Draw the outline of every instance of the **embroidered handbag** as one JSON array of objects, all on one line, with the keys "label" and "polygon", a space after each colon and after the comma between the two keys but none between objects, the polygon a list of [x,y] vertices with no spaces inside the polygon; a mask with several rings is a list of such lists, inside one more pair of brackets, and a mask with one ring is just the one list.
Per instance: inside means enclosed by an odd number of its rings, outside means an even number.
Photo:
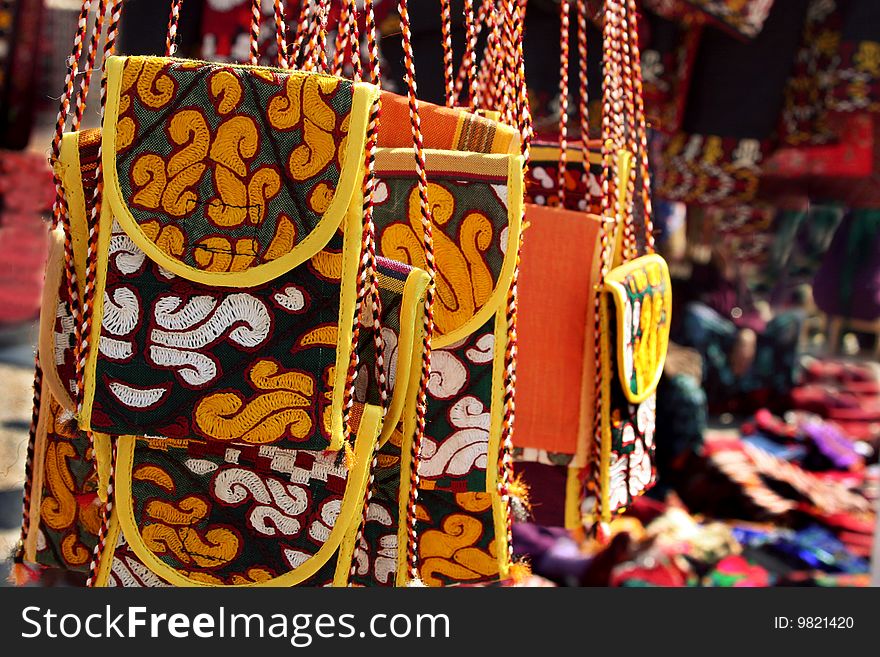
[{"label": "embroidered handbag", "polygon": [[[431,211],[437,286],[433,310],[434,328],[428,381],[420,381],[421,372],[412,371],[409,401],[393,438],[380,449],[376,478],[380,483],[373,496],[352,580],[359,584],[387,584],[395,582],[403,585],[417,578],[426,585],[482,584],[509,577],[508,501],[502,491],[504,449],[502,435],[508,326],[506,304],[516,265],[516,251],[508,246],[519,242],[522,194],[522,163],[518,130],[464,109],[418,103],[427,187],[427,200]],[[409,105],[415,93],[411,86],[409,99],[383,92],[379,148],[376,155],[377,195],[374,213],[380,254],[430,271],[422,235],[419,164],[412,156],[411,135],[394,127],[409,124]],[[399,529],[398,546],[406,541],[412,554],[399,553],[396,565],[389,556],[394,526]],[[409,26],[405,6],[400,5],[404,47],[408,50]],[[393,477],[398,468],[413,468],[413,456],[418,459],[414,479]],[[416,391],[424,394],[426,405],[422,411]],[[415,516],[412,538],[405,537]],[[412,497],[413,485],[417,493],[414,510]],[[410,80],[413,75],[411,62],[407,62]],[[418,449],[410,453],[414,441]]]},{"label": "embroidered handbag", "polygon": [[[94,455],[89,438],[79,427],[74,416],[78,394],[76,379],[77,322],[86,267],[85,258],[88,235],[86,201],[93,191],[100,131],[79,132],[98,48],[98,39],[106,17],[107,3],[102,3],[95,17],[92,40],[87,38],[90,2],[83,2],[78,21],[79,37],[75,41],[70,60],[77,63],[68,70],[52,152],[56,190],[49,250],[41,306],[34,391],[34,410],[29,439],[21,542],[15,560],[15,580],[22,584],[29,575],[24,563],[70,572],[72,583],[86,578],[100,531],[102,507]],[[82,72],[78,68],[87,41],[89,45]],[[73,132],[64,135],[69,120]],[[79,86],[73,84],[79,74]]]},{"label": "embroidered handbag", "polygon": [[[669,329],[669,285],[667,267],[657,255],[634,260],[639,248],[634,229],[637,199],[650,236],[650,199],[634,8],[615,2],[606,4],[604,27],[603,142],[581,143],[577,152],[567,145],[567,101],[563,100],[560,122],[560,142],[553,154],[559,158],[555,180],[538,164],[533,170],[532,199],[556,201],[558,207],[528,206],[529,227],[523,249],[520,300],[516,447],[520,471],[524,473],[539,521],[575,530],[610,519],[611,510],[621,509],[653,483],[653,392],[662,369]],[[632,374],[634,349],[647,349],[650,343],[653,357],[641,356],[637,391],[631,390],[622,374]],[[578,153],[580,187],[568,183],[568,158]],[[578,6],[579,43],[585,36],[588,18],[583,4]],[[560,96],[567,96],[567,50],[564,46]],[[585,102],[579,109],[582,138],[590,133]],[[567,39],[569,3],[562,3],[563,39]],[[624,115],[615,114],[612,98],[624,96]],[[613,260],[618,263],[633,261],[621,269],[608,270]],[[582,86],[585,78],[585,51],[581,48]],[[594,172],[584,162],[599,164],[602,172]],[[638,183],[642,183],[640,199],[633,198]],[[633,333],[633,311],[640,322]],[[613,50],[624,54],[616,65]],[[624,292],[632,283],[633,300]],[[642,306],[646,294],[652,303]],[[611,73],[620,65],[619,77]],[[649,236],[645,248],[652,249]]]},{"label": "embroidered handbag", "polygon": [[[355,192],[362,179],[367,114],[376,94],[371,86],[328,77],[274,69],[237,68],[153,58],[108,58],[108,101],[101,143],[104,171],[93,211],[101,220],[90,232],[94,283],[85,275],[85,310],[95,298],[86,382],[81,425],[94,433],[100,484],[110,512],[99,529],[95,584],[331,583],[350,557],[363,501],[370,457],[381,430],[381,402],[387,398],[390,428],[403,405],[403,387],[385,392],[364,389],[359,403],[343,401],[352,385],[352,342],[362,354],[369,351],[355,323],[367,274],[359,264],[364,200]],[[426,275],[397,263],[381,262],[375,279],[395,349],[389,362],[405,380],[414,358]],[[260,137],[270,126],[285,131],[283,140]]]}]

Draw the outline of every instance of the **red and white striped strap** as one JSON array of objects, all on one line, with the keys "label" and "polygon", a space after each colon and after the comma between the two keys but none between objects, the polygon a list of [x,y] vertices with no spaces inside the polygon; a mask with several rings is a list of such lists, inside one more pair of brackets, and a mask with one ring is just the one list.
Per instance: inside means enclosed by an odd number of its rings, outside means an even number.
[{"label": "red and white striped strap", "polygon": [[420,447],[426,430],[427,385],[430,377],[431,357],[431,344],[434,331],[434,309],[436,268],[433,238],[433,220],[429,202],[427,173],[419,110],[412,45],[412,35],[407,0],[399,0],[398,7],[404,55],[405,77],[414,149],[426,269],[429,279],[425,300],[423,336],[423,357],[417,401],[416,434],[413,438],[411,452],[410,487],[406,522],[407,538],[406,555],[410,579],[418,579],[418,559],[416,506],[418,500]]}]

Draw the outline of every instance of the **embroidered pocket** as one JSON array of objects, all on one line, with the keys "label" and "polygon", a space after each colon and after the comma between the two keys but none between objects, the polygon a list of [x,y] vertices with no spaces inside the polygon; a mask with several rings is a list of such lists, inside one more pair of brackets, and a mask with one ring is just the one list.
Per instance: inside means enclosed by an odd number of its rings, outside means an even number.
[{"label": "embroidered pocket", "polygon": [[365,406],[350,466],[344,452],[292,450],[271,446],[225,446],[201,442],[120,437],[117,448],[114,514],[126,546],[116,555],[106,552],[98,582],[106,585],[112,573],[132,566],[125,558],[129,550],[138,562],[165,582],[175,585],[289,586],[302,583],[324,568],[334,567],[332,561],[351,527],[359,522],[372,450],[379,435],[381,412],[377,407]]}]

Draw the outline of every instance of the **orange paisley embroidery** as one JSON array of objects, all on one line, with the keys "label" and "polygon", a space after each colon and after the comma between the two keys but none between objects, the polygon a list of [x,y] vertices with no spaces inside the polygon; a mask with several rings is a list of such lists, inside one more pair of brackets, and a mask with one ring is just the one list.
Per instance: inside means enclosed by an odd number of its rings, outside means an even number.
[{"label": "orange paisley embroidery", "polygon": [[189,496],[174,504],[158,501],[148,503],[145,510],[148,522],[142,529],[141,534],[147,547],[156,554],[165,554],[170,552],[180,563],[193,564],[206,568],[216,568],[227,564],[237,556],[240,544],[239,538],[230,530],[223,528],[209,528],[203,534],[193,527],[204,520],[209,512],[206,501],[194,496]]},{"label": "orange paisley embroidery", "polygon": [[250,369],[249,376],[253,389],[264,392],[247,402],[240,394],[234,392],[209,395],[200,401],[195,411],[196,425],[205,436],[220,440],[239,440],[253,444],[265,444],[275,442],[289,435],[296,439],[304,439],[311,431],[313,424],[309,411],[313,406],[315,383],[310,375],[297,371],[281,372],[278,364],[270,360],[260,360]]},{"label": "orange paisley embroidery", "polygon": [[242,100],[243,90],[240,80],[231,72],[227,70],[220,70],[211,75],[209,88],[212,99],[215,102],[218,113],[225,116],[236,109]]},{"label": "orange paisley embroidery", "polygon": [[[437,303],[435,307],[435,321],[440,334],[448,334],[463,325],[487,302],[493,290],[494,283],[484,255],[492,240],[492,226],[488,218],[477,212],[471,212],[465,218],[460,228],[462,248],[440,230],[435,233],[434,238],[437,267]],[[389,226],[382,234],[381,243],[382,255],[422,269],[426,268],[421,236],[422,232],[417,189],[413,189],[408,200],[408,224],[399,223]],[[429,200],[435,222],[442,227],[452,218],[456,203],[451,192],[439,184],[429,182]]]},{"label": "orange paisley embroidery", "polygon": [[283,91],[271,99],[268,106],[268,116],[271,126],[278,130],[288,130],[295,127],[299,123],[301,114],[301,91],[304,77],[296,75],[288,77]]},{"label": "orange paisley embroidery", "polygon": [[267,203],[279,193],[281,186],[280,174],[270,165],[265,165],[256,171],[248,183],[248,213],[250,222],[254,225],[259,225],[265,219]]},{"label": "orange paisley embroidery", "polygon": [[281,214],[279,218],[275,234],[264,257],[264,261],[269,262],[277,259],[285,255],[291,251],[296,243],[297,233],[296,225],[290,219],[287,215]]},{"label": "orange paisley embroidery", "polygon": [[53,530],[60,531],[70,527],[76,518],[77,510],[76,500],[74,496],[74,480],[68,466],[67,459],[76,457],[76,452],[73,446],[66,442],[51,442],[47,447],[45,466],[45,475],[47,484],[51,494],[43,498],[40,509],[43,522]]},{"label": "orange paisley embroidery", "polygon": [[237,272],[247,270],[256,258],[256,241],[250,238],[230,239],[223,237],[208,237],[201,240],[198,244],[194,254],[195,260],[203,270],[215,272]]},{"label": "orange paisley embroidery", "polygon": [[[288,77],[284,90],[270,100],[268,108],[269,123],[277,130],[288,130],[300,127],[303,132],[303,142],[292,151],[288,164],[288,170],[293,180],[300,182],[314,177],[326,168],[337,156],[337,144],[333,134],[337,124],[337,115],[324,99],[324,95],[330,95],[338,88],[339,80],[320,76],[295,76]],[[347,124],[343,122],[340,130],[347,135]]]},{"label": "orange paisley embroidery", "polygon": [[152,465],[141,465],[136,468],[132,474],[133,479],[139,481],[145,481],[150,482],[169,492],[174,492],[175,485],[170,475],[159,467]]},{"label": "orange paisley embroidery", "polygon": [[[126,149],[133,143],[136,131],[136,127],[133,119],[129,117],[123,117],[117,122],[116,137],[116,147],[118,151],[122,151]],[[127,99],[130,97],[126,96],[123,98]]]},{"label": "orange paisley embroidery", "polygon": [[[475,546],[484,533],[483,523],[479,519],[463,514],[452,514],[444,519],[440,530],[426,530],[421,536],[419,543],[419,553],[423,561],[420,571],[423,581],[430,586],[442,586],[446,581],[441,576],[457,581],[470,581],[498,576],[499,572],[494,540],[487,551]],[[463,509],[474,512],[486,510],[491,506],[491,497],[485,493],[456,494],[456,500]]]},{"label": "orange paisley embroidery", "polygon": [[182,232],[178,227],[173,225],[161,226],[158,221],[153,220],[147,222],[142,225],[142,229],[145,235],[153,242],[157,245],[160,250],[173,256],[178,257],[183,254],[185,246],[185,238]]},{"label": "orange paisley embroidery", "polygon": [[169,103],[173,97],[176,87],[172,78],[163,71],[164,65],[160,60],[142,59],[142,67],[137,80],[137,94],[139,99],[148,107],[152,109],[160,109]]},{"label": "orange paisley embroidery", "polygon": [[247,116],[234,116],[223,122],[219,127],[215,138],[210,148],[210,159],[230,169],[241,178],[247,177],[248,171],[247,161],[252,159],[257,152],[259,145],[259,139],[257,127],[253,119]]},{"label": "orange paisley embroidery", "polygon": [[67,564],[71,566],[80,566],[86,564],[91,557],[92,551],[80,541],[76,533],[74,532],[66,535],[61,542],[61,549],[62,557]]}]

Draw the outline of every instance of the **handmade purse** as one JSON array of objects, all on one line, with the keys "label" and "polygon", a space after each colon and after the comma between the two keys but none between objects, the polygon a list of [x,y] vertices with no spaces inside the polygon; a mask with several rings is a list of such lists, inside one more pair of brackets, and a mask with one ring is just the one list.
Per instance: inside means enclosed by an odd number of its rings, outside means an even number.
[{"label": "handmade purse", "polygon": [[[91,39],[86,39],[90,2],[83,2],[78,21],[80,37],[75,40],[70,60],[77,63],[68,70],[52,151],[56,190],[53,219],[41,307],[34,390],[34,409],[29,438],[21,542],[15,557],[14,579],[21,584],[36,574],[24,564],[70,572],[72,581],[86,578],[101,527],[103,505],[99,496],[99,483],[91,441],[75,420],[78,392],[76,368],[79,311],[86,274],[86,253],[89,233],[87,201],[91,201],[101,132],[94,130],[79,132],[98,49],[98,36],[102,31],[109,6],[102,2],[96,16]],[[85,66],[80,72],[79,63],[85,51]],[[111,15],[118,18],[118,2]],[[104,47],[111,50],[114,37]],[[64,135],[68,122],[72,132]]]},{"label": "handmade purse", "polygon": [[[584,141],[590,130],[585,102],[580,108],[581,145],[575,150],[567,144],[567,100],[562,103],[559,144],[535,148],[546,160],[557,159],[555,169],[535,162],[529,188],[532,205],[527,206],[528,229],[523,249],[520,285],[516,447],[517,467],[529,486],[534,515],[539,522],[579,530],[585,526],[603,530],[613,510],[621,510],[653,483],[653,393],[662,370],[669,330],[669,279],[665,264],[656,254],[636,258],[640,248],[635,229],[636,215],[643,215],[646,235],[643,248],[652,252],[650,233],[650,201],[645,128],[634,8],[623,3],[609,2],[604,13],[604,94],[602,142]],[[560,90],[563,98],[568,94],[568,50],[564,45]],[[579,44],[587,28],[586,6],[578,4]],[[569,3],[561,4],[564,36],[567,40]],[[581,48],[581,87],[585,86],[585,50]],[[622,114],[613,107],[616,97],[624,97]],[[639,373],[631,383],[636,354]],[[572,173],[568,160],[578,160]]]},{"label": "handmade purse", "polygon": [[[508,331],[507,300],[514,276],[523,197],[519,132],[511,126],[460,108],[417,103],[433,235],[433,264],[429,261],[422,233],[420,162],[412,157],[411,136],[395,126],[409,125],[413,88],[407,98],[383,92],[376,164],[377,194],[374,212],[379,254],[436,273],[430,374],[412,370],[410,400],[392,437],[380,450],[374,491],[352,580],[359,585],[410,584],[417,580],[428,586],[471,585],[501,581],[510,577],[509,500],[505,489],[503,424]],[[410,555],[400,551],[397,565],[391,561],[394,529],[398,530],[397,546],[408,540]],[[409,48],[408,14],[401,4],[401,24],[405,48]],[[410,479],[394,475],[413,469]],[[412,64],[408,61],[408,77],[413,78]],[[424,409],[419,405],[419,394],[424,395]],[[416,444],[413,454],[403,446]]]},{"label": "handmade purse", "polygon": [[[425,272],[382,260],[374,267],[375,303],[368,309],[369,266],[364,191],[368,115],[378,92],[369,85],[312,73],[195,63],[169,58],[107,58],[107,101],[101,143],[90,227],[69,232],[69,262],[83,256],[86,272],[80,272],[83,326],[70,393],[82,402],[80,440],[97,466],[87,480],[104,503],[94,542],[91,584],[151,585],[340,583],[346,579],[361,518],[371,458],[382,430],[383,412],[392,428],[403,407],[405,387],[388,386],[380,374],[378,390],[356,380],[359,363],[367,369],[387,350],[389,367],[406,381],[420,346],[421,309],[427,283]],[[65,136],[56,168],[71,174],[88,132]],[[70,175],[63,200],[86,216],[87,178]],[[368,312],[395,348],[371,351],[361,311]],[[119,3],[114,3],[112,27],[118,24]]]}]

